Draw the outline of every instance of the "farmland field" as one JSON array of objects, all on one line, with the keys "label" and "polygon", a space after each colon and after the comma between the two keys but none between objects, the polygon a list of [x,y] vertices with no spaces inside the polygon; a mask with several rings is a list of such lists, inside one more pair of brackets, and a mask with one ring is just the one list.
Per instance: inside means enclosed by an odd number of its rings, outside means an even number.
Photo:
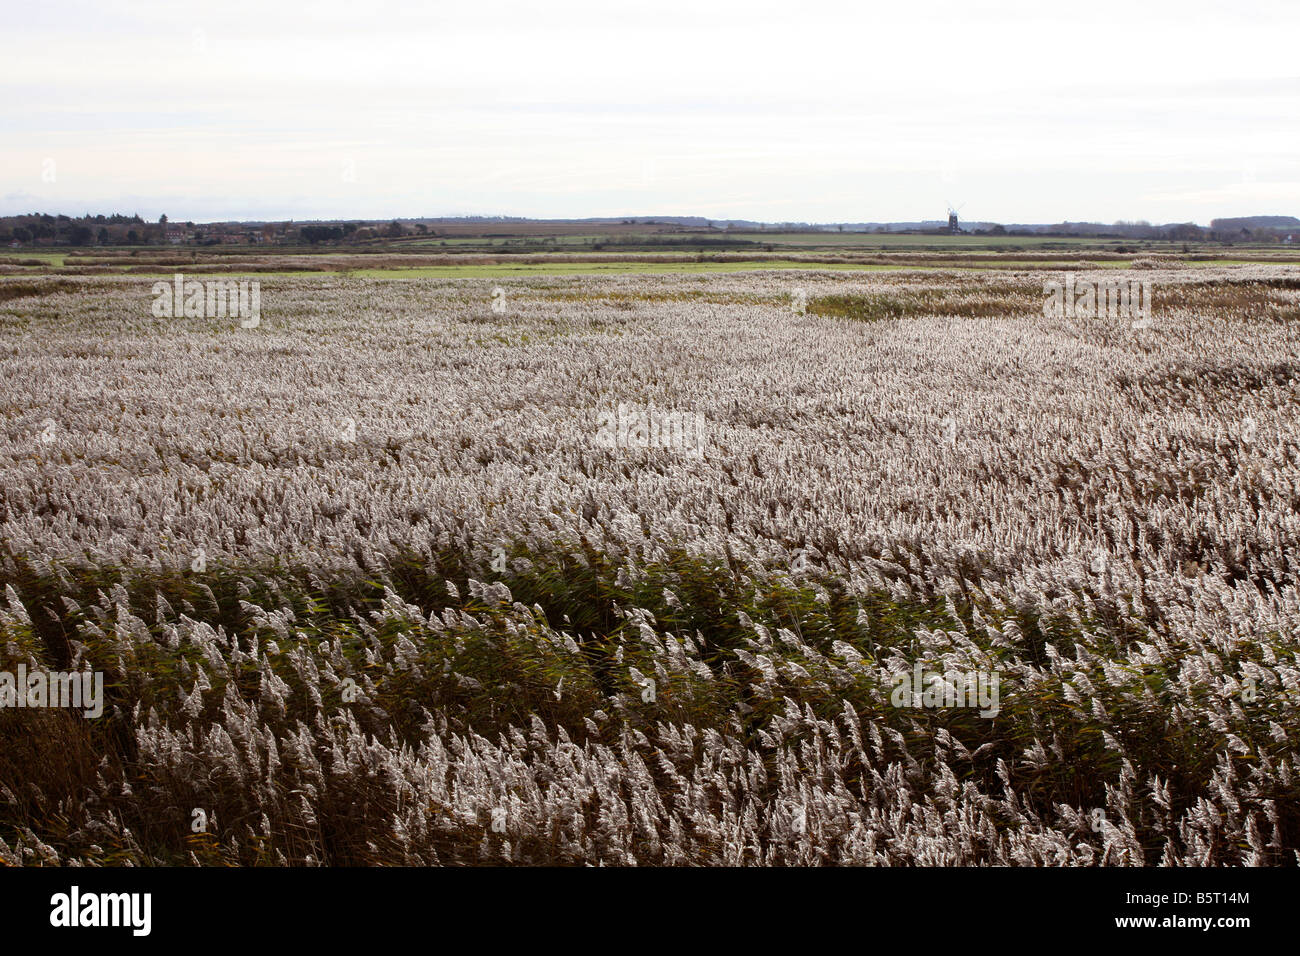
[{"label": "farmland field", "polygon": [[[1295,865],[1300,858],[1300,428],[1300,265],[1131,262],[1154,288],[1150,322],[1044,315],[1046,261],[972,269],[792,263],[751,272],[587,275],[541,265],[538,275],[407,278],[349,270],[261,275],[261,321],[154,316],[150,275],[34,269],[0,277],[0,666],[104,672],[107,705],[97,719],[54,709],[0,709],[0,859],[11,864],[732,864]],[[978,707],[897,694],[899,683],[920,672],[992,675],[997,693]],[[1112,276],[1101,258],[1078,276]]]}]

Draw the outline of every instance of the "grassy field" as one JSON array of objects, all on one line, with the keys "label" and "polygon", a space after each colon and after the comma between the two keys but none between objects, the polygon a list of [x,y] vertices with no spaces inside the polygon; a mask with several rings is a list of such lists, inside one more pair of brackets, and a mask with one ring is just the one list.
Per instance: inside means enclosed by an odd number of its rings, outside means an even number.
[{"label": "grassy field", "polygon": [[[544,239],[560,245],[588,245],[594,243],[725,241],[749,243],[872,249],[917,248],[970,250],[975,249],[1003,250],[1009,247],[1074,249],[1081,248],[1113,249],[1116,245],[1158,251],[1179,252],[1185,243],[1165,240],[1125,240],[1113,238],[1050,236],[1002,236],[963,234],[890,234],[822,231],[806,232],[746,231],[715,230],[704,232],[679,231],[667,232],[623,232],[616,235],[594,231],[589,233],[546,236],[439,236],[402,240],[401,245],[415,248],[431,246],[483,243],[501,246],[516,242]],[[1193,247],[1212,248],[1193,243]]]},{"label": "grassy field", "polygon": [[498,265],[433,266],[412,268],[350,270],[350,274],[361,276],[401,278],[432,277],[463,278],[486,277],[506,277],[514,275],[598,275],[604,273],[627,274],[736,272],[799,269],[842,271],[864,271],[926,268],[922,266],[830,263],[808,266],[786,261],[743,260],[732,262],[667,262],[663,263],[629,262]]},{"label": "grassy field", "polygon": [[[17,251],[0,259],[0,275],[170,275],[178,273],[281,276],[301,272],[338,273],[377,278],[505,278],[513,276],[744,272],[783,270],[866,272],[885,270],[1031,270],[1044,271],[1165,267],[1206,268],[1260,264],[1300,264],[1300,254],[1277,248],[1235,248],[1230,256],[1220,247],[1163,250],[1088,241],[1003,245],[993,249],[971,237],[886,236],[884,248],[872,248],[855,238],[827,234],[832,241],[820,247],[801,243],[808,236],[788,234],[758,248],[691,248],[671,245],[625,246],[614,244],[583,245],[587,236],[528,236],[505,240],[464,237],[447,240],[409,240],[340,247],[262,246],[159,247]],[[618,239],[681,242],[681,235],[626,235]]]},{"label": "grassy field", "polygon": [[998,251],[1021,249],[1113,249],[1117,246],[1175,251],[1181,248],[1181,244],[1165,242],[1144,243],[1082,237],[944,235],[851,233],[819,232],[815,233],[737,233],[735,237],[757,242],[783,245],[820,246],[874,250],[879,249],[990,250]]}]

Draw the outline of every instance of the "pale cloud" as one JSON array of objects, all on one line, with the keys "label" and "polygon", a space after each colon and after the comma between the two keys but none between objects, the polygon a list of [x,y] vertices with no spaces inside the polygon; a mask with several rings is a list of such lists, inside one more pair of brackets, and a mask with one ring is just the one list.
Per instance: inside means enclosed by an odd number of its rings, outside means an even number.
[{"label": "pale cloud", "polygon": [[1197,206],[1231,203],[1240,209],[1254,203],[1250,208],[1261,209],[1261,204],[1271,203],[1278,206],[1293,209],[1300,200],[1300,181],[1286,182],[1247,182],[1233,183],[1217,188],[1153,194],[1147,198],[1160,203],[1176,203]]},{"label": "pale cloud", "polygon": [[[676,214],[819,220],[939,218],[948,199],[967,203],[965,215],[1015,221],[1138,218],[1173,220],[1238,213],[1241,201],[1293,204],[1300,140],[1300,86],[1293,54],[1300,10],[1289,4],[1121,3],[1105,0],[1062,12],[1038,3],[921,2],[875,10],[854,4],[745,2],[626,4],[595,2],[465,4],[319,3],[306,14],[298,4],[237,0],[213,8],[151,2],[20,6],[6,16],[6,56],[0,63],[0,197],[0,211],[129,211],[180,218],[379,217],[477,212],[541,216]],[[1274,191],[1244,194],[1227,185],[1245,177]],[[41,175],[53,159],[58,177]]]}]

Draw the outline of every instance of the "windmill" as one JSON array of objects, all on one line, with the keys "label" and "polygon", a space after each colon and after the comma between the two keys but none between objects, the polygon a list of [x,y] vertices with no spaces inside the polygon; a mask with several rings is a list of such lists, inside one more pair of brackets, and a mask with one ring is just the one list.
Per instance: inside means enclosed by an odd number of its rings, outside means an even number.
[{"label": "windmill", "polygon": [[965,205],[954,208],[950,201],[946,203],[948,211],[948,230],[949,234],[960,234],[961,230],[959,225],[958,214]]}]

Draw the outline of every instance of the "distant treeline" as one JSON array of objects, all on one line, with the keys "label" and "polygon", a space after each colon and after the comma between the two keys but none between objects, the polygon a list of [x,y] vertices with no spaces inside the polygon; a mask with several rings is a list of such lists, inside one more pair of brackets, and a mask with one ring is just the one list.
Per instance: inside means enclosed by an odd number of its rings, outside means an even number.
[{"label": "distant treeline", "polygon": [[1300,219],[1289,216],[1255,216],[1238,218],[1222,218],[1212,220],[1210,226],[1211,230],[1220,231],[1243,230],[1257,230],[1261,229],[1276,230],[1290,233],[1295,232],[1300,232]]},{"label": "distant treeline", "polygon": [[[12,242],[31,243],[43,240],[54,243],[76,245],[106,244],[113,241],[126,242],[128,234],[134,238],[130,242],[139,242],[152,228],[138,215],[127,215],[116,213],[109,215],[87,215],[78,218],[40,213],[0,217],[0,242],[8,243]],[[153,231],[159,230],[159,226],[152,226]]]},{"label": "distant treeline", "polygon": [[309,225],[300,227],[298,231],[300,237],[312,244],[324,241],[336,241],[350,236],[358,230],[354,223],[346,223],[340,226]]},{"label": "distant treeline", "polygon": [[[169,223],[165,214],[154,224],[134,214],[69,216],[60,214],[32,213],[0,218],[0,244],[90,246],[290,244],[355,244],[387,239],[438,237],[453,234],[436,228],[446,220],[415,221],[411,220],[292,223]],[[961,233],[978,236],[1085,237],[1097,239],[1158,240],[1185,242],[1279,242],[1300,240],[1300,219],[1289,216],[1256,216],[1214,219],[1208,228],[1192,223],[1153,224],[1146,222],[1026,224],[962,223]],[[642,235],[600,236],[596,248],[692,247],[739,248],[762,242],[761,233],[782,229],[813,234],[848,233],[871,235],[898,233],[948,234],[948,224],[930,221],[911,223],[847,223],[830,226],[803,224],[743,224],[737,221],[720,230],[717,222],[708,227],[713,236],[687,235],[649,238]],[[534,244],[543,237],[547,220],[499,219],[492,223],[527,223]],[[503,237],[516,239],[525,232],[482,233],[478,238]],[[617,224],[633,225],[632,219]]]},{"label": "distant treeline", "polygon": [[1205,241],[1234,242],[1238,241],[1273,242],[1283,239],[1288,235],[1300,235],[1300,219],[1284,216],[1262,216],[1213,220],[1208,228],[1192,223],[1175,223],[1156,225],[1145,222],[1117,222],[1112,224],[1067,222],[1046,226],[994,226],[988,230],[988,234],[1025,235],[1080,236],[1099,238],[1118,238],[1140,240]]},{"label": "distant treeline", "polygon": [[434,235],[426,225],[404,226],[394,220],[388,223],[318,223],[298,225],[291,222],[265,223],[169,223],[165,214],[155,223],[146,222],[138,215],[87,215],[79,217],[41,213],[0,217],[0,244],[68,245],[72,246],[211,245],[267,243],[310,244]]}]

